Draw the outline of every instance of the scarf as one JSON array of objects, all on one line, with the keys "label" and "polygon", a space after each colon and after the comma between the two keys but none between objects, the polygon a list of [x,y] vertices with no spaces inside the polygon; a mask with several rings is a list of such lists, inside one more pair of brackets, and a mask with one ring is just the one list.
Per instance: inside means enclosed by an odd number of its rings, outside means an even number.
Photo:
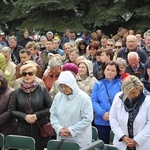
[{"label": "scarf", "polygon": [[[129,138],[133,138],[132,139],[134,138],[133,133],[133,123],[139,111],[139,108],[144,101],[145,99],[145,94],[144,96],[143,92],[141,92],[138,97],[137,97],[134,99],[130,100],[127,98],[124,102],[124,106],[126,111],[129,112],[128,125],[127,123],[128,127]],[[136,150],[136,147],[135,146],[131,148],[129,147],[127,147],[126,150]]]},{"label": "scarf", "polygon": [[35,80],[31,83],[25,83],[23,80],[20,84],[20,88],[23,92],[27,93],[31,93],[32,92],[36,89],[39,84],[37,80]]}]

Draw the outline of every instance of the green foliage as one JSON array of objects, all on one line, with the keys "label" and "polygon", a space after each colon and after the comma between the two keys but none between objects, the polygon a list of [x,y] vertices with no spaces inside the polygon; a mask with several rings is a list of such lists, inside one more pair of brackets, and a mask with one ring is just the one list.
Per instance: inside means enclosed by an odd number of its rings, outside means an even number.
[{"label": "green foliage", "polygon": [[77,31],[94,30],[97,28],[101,28],[110,32],[110,33],[115,32],[118,27],[121,26],[128,28],[140,29],[145,30],[149,28],[150,16],[150,4],[149,0],[136,0],[132,1],[128,0],[73,0],[45,0],[41,1],[37,0],[3,0],[0,6],[1,13],[0,18],[0,27],[5,30],[11,30],[11,31],[15,30],[19,31],[25,29],[23,28],[27,28],[33,31],[38,31],[45,32],[49,30],[58,32],[62,32],[69,28]]}]

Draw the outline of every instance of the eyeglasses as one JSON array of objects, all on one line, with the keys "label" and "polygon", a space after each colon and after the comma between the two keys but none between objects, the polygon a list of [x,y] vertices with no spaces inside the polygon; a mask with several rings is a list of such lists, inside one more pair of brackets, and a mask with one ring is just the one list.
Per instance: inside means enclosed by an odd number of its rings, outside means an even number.
[{"label": "eyeglasses", "polygon": [[32,72],[24,72],[23,71],[22,76],[28,76],[26,75],[32,76],[35,74]]},{"label": "eyeglasses", "polygon": [[115,46],[115,48],[119,48],[120,50],[121,46]]},{"label": "eyeglasses", "polygon": [[107,44],[107,46],[114,46],[111,44]]}]

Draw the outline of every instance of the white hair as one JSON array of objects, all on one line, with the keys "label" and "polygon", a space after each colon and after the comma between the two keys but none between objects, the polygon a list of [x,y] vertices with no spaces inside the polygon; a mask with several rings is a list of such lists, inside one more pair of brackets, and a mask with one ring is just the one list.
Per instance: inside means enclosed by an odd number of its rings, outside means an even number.
[{"label": "white hair", "polygon": [[129,59],[133,57],[139,59],[139,56],[137,52],[129,52],[127,58]]}]

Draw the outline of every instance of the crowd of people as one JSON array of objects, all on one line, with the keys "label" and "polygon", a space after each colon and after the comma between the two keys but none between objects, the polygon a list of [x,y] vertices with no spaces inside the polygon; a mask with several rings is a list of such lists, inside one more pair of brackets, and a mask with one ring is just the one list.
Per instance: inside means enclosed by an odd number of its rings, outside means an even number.
[{"label": "crowd of people", "polygon": [[92,142],[92,130],[91,125],[97,127],[99,139],[103,140],[105,144],[109,144],[109,136],[111,129],[115,135],[113,144],[120,150],[140,150],[149,148],[150,130],[150,102],[149,98],[150,92],[150,30],[146,31],[142,37],[141,31],[128,30],[120,26],[116,35],[109,37],[99,29],[90,34],[85,32],[78,38],[73,30],[66,30],[64,38],[60,39],[54,36],[53,32],[49,31],[40,37],[40,41],[37,42],[29,37],[29,30],[25,29],[23,33],[23,39],[19,40],[14,35],[9,37],[7,41],[2,38],[3,34],[0,34],[0,124],[0,131],[5,137],[10,134],[15,134],[29,136],[33,137],[36,142],[36,150],[43,150],[46,146],[51,137],[44,138],[40,137],[40,127],[50,121],[55,130],[57,140],[63,139],[78,142],[81,148]]}]

